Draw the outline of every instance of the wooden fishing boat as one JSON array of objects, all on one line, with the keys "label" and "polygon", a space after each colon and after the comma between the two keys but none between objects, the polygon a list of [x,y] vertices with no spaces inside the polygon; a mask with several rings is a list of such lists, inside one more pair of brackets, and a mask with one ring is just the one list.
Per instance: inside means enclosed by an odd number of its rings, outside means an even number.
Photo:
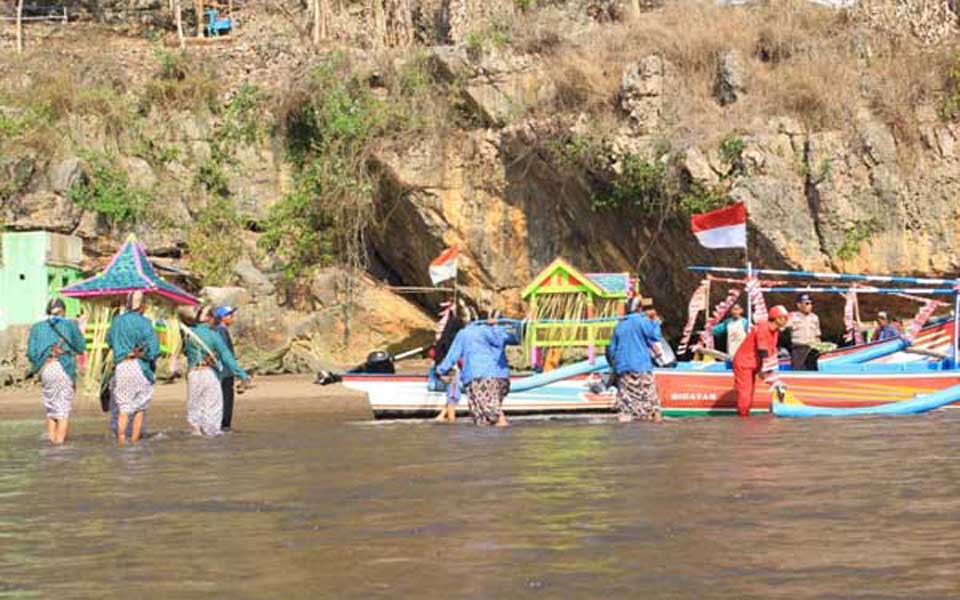
[{"label": "wooden fishing boat", "polygon": [[[948,354],[952,343],[953,320],[942,320],[923,329],[911,347],[921,349],[929,354],[900,351],[875,359],[868,364],[843,366],[841,372],[822,371],[798,373],[783,372],[783,379],[797,399],[815,406],[851,407],[892,402],[908,399],[919,393],[935,391],[960,382],[960,371],[945,369],[946,361],[931,361],[930,353]],[[612,412],[614,408],[615,390],[604,388],[597,374],[607,370],[606,361],[599,357],[595,363],[579,363],[553,374],[513,376],[511,382],[514,389],[505,400],[504,409],[507,414],[564,414]],[[736,412],[736,398],[732,373],[724,363],[684,362],[673,368],[655,370],[654,374],[665,415],[672,416],[732,414]],[[429,380],[427,374],[394,374],[354,373],[341,375],[345,387],[367,393],[375,418],[427,417],[436,414],[445,401],[445,392],[428,390]],[[836,350],[821,357],[821,364],[828,370],[833,359],[875,349],[885,342],[874,342]],[[758,413],[769,410],[771,397],[764,385],[758,385],[753,410]],[[529,377],[540,377],[540,384],[530,386]],[[464,399],[458,408],[464,412],[468,409]]]}]

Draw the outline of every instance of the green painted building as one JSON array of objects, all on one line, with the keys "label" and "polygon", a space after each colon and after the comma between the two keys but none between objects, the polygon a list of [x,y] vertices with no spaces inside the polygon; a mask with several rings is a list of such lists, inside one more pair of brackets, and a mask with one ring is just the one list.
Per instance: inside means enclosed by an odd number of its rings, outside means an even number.
[{"label": "green painted building", "polygon": [[[81,279],[82,241],[79,237],[42,231],[27,232],[0,232],[0,331],[12,325],[29,325],[43,318],[46,304],[62,288]],[[80,305],[78,300],[65,298],[68,316],[75,317],[79,315]]]}]

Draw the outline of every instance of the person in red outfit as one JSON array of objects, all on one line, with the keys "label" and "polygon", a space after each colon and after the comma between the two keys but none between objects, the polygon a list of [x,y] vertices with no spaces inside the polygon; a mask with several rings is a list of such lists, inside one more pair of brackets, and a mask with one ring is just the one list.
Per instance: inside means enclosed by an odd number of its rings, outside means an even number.
[{"label": "person in red outfit", "polygon": [[740,416],[748,417],[752,403],[757,375],[763,376],[765,382],[772,386],[775,391],[781,391],[784,387],[775,374],[778,366],[777,347],[779,333],[787,324],[790,314],[784,306],[778,305],[769,310],[768,320],[759,320],[741,344],[733,359],[734,382],[737,393],[737,409]]}]

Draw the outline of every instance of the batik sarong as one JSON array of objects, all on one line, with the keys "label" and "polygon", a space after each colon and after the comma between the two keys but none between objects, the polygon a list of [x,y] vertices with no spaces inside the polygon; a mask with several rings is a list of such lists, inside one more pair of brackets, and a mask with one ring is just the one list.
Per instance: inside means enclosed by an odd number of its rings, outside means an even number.
[{"label": "batik sarong", "polygon": [[59,420],[69,417],[74,396],[74,383],[67,374],[58,360],[49,360],[40,371],[41,391],[46,417]]},{"label": "batik sarong", "polygon": [[212,436],[221,434],[221,427],[223,411],[223,400],[221,383],[213,368],[193,368],[188,375],[188,394],[187,419],[190,427],[204,435]]},{"label": "batik sarong", "polygon": [[495,425],[503,414],[502,403],[509,391],[510,385],[509,379],[503,378],[478,378],[471,381],[468,387],[469,406],[474,423],[480,425]]},{"label": "batik sarong", "polygon": [[152,398],[153,390],[153,385],[146,377],[137,360],[125,360],[116,365],[113,386],[113,398],[119,413],[130,415],[147,409]]},{"label": "batik sarong", "polygon": [[652,419],[661,410],[660,401],[656,388],[653,373],[634,373],[617,374],[617,390],[616,408],[621,415],[628,415],[642,419]]}]

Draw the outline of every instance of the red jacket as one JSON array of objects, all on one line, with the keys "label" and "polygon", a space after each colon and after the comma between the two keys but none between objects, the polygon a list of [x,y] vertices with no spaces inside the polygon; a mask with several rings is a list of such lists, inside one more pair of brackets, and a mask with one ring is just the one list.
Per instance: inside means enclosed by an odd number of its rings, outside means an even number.
[{"label": "red jacket", "polygon": [[777,348],[779,333],[778,329],[771,330],[768,320],[760,320],[750,331],[742,343],[733,359],[733,368],[767,371],[775,371],[778,365]]}]

